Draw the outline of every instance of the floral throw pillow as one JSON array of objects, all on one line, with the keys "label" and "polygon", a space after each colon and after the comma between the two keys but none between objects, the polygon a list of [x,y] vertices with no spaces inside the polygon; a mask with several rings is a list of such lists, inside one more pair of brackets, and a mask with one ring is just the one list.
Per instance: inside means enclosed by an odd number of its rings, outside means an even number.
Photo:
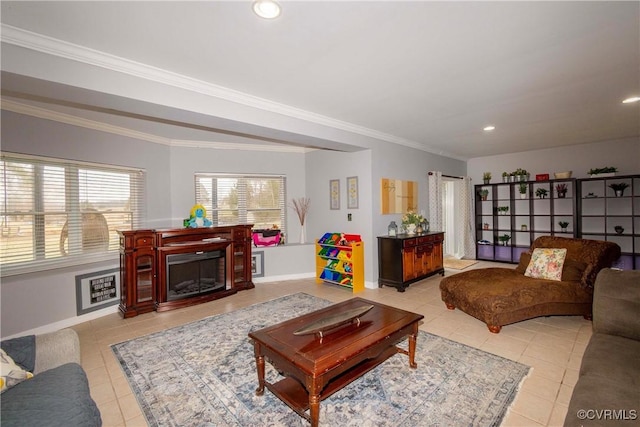
[{"label": "floral throw pillow", "polygon": [[11,357],[7,355],[5,351],[0,349],[0,365],[1,369],[0,384],[0,391],[3,392],[13,386],[25,380],[33,377],[33,374],[23,369],[15,363]]},{"label": "floral throw pillow", "polygon": [[536,248],[531,255],[531,260],[528,265],[524,275],[529,277],[560,281],[562,277],[563,266],[566,257],[567,249]]}]

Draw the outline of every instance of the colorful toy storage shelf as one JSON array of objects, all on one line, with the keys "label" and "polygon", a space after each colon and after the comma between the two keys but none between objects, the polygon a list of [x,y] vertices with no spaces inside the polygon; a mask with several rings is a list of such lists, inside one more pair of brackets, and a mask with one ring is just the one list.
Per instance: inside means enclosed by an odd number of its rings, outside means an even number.
[{"label": "colorful toy storage shelf", "polygon": [[360,235],[340,233],[325,233],[322,237],[316,241],[316,283],[327,282],[349,288],[354,292],[364,291],[364,244],[361,240]]}]

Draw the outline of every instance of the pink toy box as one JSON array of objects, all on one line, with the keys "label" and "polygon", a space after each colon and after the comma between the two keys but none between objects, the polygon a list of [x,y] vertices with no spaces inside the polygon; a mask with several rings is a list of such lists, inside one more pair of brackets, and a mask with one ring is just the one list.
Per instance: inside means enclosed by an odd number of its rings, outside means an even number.
[{"label": "pink toy box", "polygon": [[278,229],[256,229],[252,231],[252,238],[254,246],[258,247],[261,246],[272,246],[279,245],[281,241],[281,231]]}]

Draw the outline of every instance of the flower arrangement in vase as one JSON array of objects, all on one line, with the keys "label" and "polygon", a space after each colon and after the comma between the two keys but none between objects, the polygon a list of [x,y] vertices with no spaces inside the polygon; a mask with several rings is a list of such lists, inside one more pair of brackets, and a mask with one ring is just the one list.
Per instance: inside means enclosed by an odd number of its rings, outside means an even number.
[{"label": "flower arrangement in vase", "polygon": [[423,224],[428,225],[428,221],[422,216],[413,211],[409,211],[402,216],[402,227],[406,230],[407,234],[415,234],[416,232],[423,233]]}]

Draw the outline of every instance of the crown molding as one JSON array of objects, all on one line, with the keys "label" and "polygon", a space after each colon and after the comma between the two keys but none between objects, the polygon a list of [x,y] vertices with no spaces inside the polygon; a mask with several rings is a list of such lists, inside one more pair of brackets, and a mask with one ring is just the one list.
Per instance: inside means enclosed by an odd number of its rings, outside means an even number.
[{"label": "crown molding", "polygon": [[1,109],[17,113],[48,120],[59,122],[76,126],[123,136],[165,145],[171,145],[171,140],[169,139],[142,132],[136,131],[130,129],[108,124],[55,111],[2,98]]},{"label": "crown molding", "polygon": [[142,78],[148,80],[263,110],[280,114],[290,117],[368,137],[382,141],[454,158],[459,158],[452,154],[409,140],[300,109],[193,78],[89,48],[5,24],[1,24],[1,34],[2,42],[63,58]]},{"label": "crown molding", "polygon": [[55,111],[2,98],[1,109],[17,113],[76,126],[123,136],[146,141],[170,146],[194,148],[208,148],[232,150],[259,151],[304,153],[315,150],[297,146],[281,145],[253,144],[220,142],[176,140],[166,138],[113,125],[108,124]]}]

